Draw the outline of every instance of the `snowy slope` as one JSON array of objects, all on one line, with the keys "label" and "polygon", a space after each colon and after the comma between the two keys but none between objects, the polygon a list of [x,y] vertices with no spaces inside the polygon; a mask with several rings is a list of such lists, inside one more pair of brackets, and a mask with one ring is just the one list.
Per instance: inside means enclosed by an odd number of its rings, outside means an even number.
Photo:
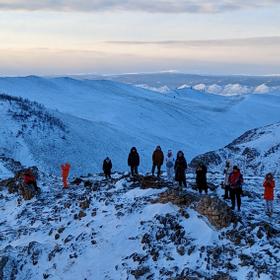
[{"label": "snowy slope", "polygon": [[[0,240],[0,274],[3,280],[14,279],[18,280],[33,279],[101,280],[140,279],[178,280],[191,278],[203,280],[218,279],[236,279],[240,280],[251,279],[277,279],[279,252],[280,229],[275,224],[276,216],[268,221],[263,212],[260,182],[252,179],[250,184],[252,196],[243,198],[243,214],[235,224],[220,230],[212,226],[206,218],[194,210],[195,203],[191,200],[191,206],[185,205],[179,207],[171,202],[165,203],[155,200],[168,189],[142,189],[139,184],[132,182],[121,174],[114,174],[114,184],[107,183],[97,176],[82,178],[86,181],[93,183],[91,187],[71,185],[70,189],[62,191],[61,183],[55,178],[50,178],[46,181],[40,182],[42,193],[30,201],[23,201],[15,194],[8,194],[6,190],[1,191],[0,209],[2,214],[0,218],[1,227]],[[196,197],[192,190],[188,189],[186,194],[191,197]],[[218,190],[216,194],[211,192],[211,196],[220,196],[223,190]],[[177,193],[178,198],[186,193]],[[278,205],[275,209],[279,215]]]},{"label": "snowy slope", "polygon": [[12,176],[14,174],[6,168],[2,162],[0,162],[0,180],[3,180],[8,178]]},{"label": "snowy slope", "polygon": [[256,129],[251,130],[247,132],[222,149],[204,154],[193,159],[192,164],[194,166],[200,161],[205,161],[208,165],[210,170],[220,172],[223,170],[226,159],[230,159],[235,164],[239,165],[246,175],[253,175],[264,176],[266,173],[271,172],[280,177],[279,164],[280,166],[280,123],[275,123],[277,124],[270,125]]},{"label": "snowy slope", "polygon": [[[226,97],[208,94],[186,88],[164,95],[129,85],[111,81],[76,80],[69,78],[43,78],[31,76],[19,78],[0,78],[0,91],[16,96],[21,96],[42,104],[66,126],[69,133],[65,143],[62,138],[64,132],[42,132],[40,137],[44,140],[38,142],[36,132],[32,132],[29,138],[33,150],[30,154],[30,147],[20,144],[22,148],[17,150],[17,154],[13,154],[14,158],[21,161],[25,164],[36,162],[40,167],[57,171],[57,167],[63,161],[68,160],[79,170],[86,172],[99,171],[102,159],[108,155],[112,157],[115,170],[126,170],[127,154],[132,146],[136,146],[139,150],[141,157],[141,171],[145,172],[151,168],[150,160],[152,151],[156,145],[160,144],[165,151],[171,147],[175,152],[180,149],[184,150],[188,159],[205,152],[219,148],[249,129],[279,121],[280,96],[274,95],[254,95]],[[6,125],[0,127],[4,130],[8,129],[13,130],[17,124],[8,125],[4,113],[2,117]],[[1,149],[11,150],[9,140],[2,144]],[[16,136],[16,128],[10,136]],[[18,143],[13,137],[12,143]]]}]

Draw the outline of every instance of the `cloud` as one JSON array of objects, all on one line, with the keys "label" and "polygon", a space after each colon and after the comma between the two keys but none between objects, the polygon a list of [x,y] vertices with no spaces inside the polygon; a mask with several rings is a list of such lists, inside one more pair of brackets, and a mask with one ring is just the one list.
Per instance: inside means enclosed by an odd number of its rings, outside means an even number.
[{"label": "cloud", "polygon": [[254,46],[275,45],[280,47],[280,36],[273,36],[269,37],[256,37],[248,38],[228,39],[206,40],[178,40],[156,41],[107,41],[106,43],[110,44],[121,45],[148,45],[146,46],[153,45],[157,45],[171,47],[169,46],[180,47],[203,47],[210,46],[214,47],[231,46],[229,47],[238,46]]},{"label": "cloud", "polygon": [[155,1],[147,0],[70,0],[0,0],[0,10],[22,10],[35,11],[39,10],[62,11],[69,11],[76,12],[74,11],[87,12],[110,11],[122,10],[125,11],[141,11],[151,13],[218,13],[230,11],[256,8],[267,7],[279,4],[279,0],[218,0],[159,0]]}]

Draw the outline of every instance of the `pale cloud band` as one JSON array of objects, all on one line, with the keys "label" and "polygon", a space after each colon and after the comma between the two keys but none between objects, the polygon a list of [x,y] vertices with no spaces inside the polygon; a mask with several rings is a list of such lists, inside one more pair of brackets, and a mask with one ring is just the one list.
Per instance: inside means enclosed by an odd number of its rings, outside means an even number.
[{"label": "pale cloud band", "polygon": [[201,47],[220,46],[218,47],[225,46],[244,46],[269,45],[277,45],[280,49],[280,36],[275,36],[271,37],[259,37],[231,39],[207,40],[179,40],[157,41],[108,41],[104,43],[119,45],[147,45],[171,46],[184,47]]},{"label": "pale cloud band", "polygon": [[22,0],[0,0],[0,10],[17,10],[38,11],[47,10],[51,11],[88,12],[113,11],[119,10],[122,11],[139,11],[151,13],[218,13],[230,11],[268,7],[280,4],[280,0],[218,0],[220,1],[212,0],[158,0],[156,1],[146,0],[69,0]]}]

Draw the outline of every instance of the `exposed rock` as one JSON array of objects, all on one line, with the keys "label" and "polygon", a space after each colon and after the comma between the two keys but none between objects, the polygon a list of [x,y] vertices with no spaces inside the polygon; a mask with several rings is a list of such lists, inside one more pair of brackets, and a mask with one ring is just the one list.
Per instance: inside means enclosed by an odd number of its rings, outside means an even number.
[{"label": "exposed rock", "polygon": [[84,187],[89,188],[91,188],[93,186],[93,182],[89,180],[85,180],[87,181],[84,181]]},{"label": "exposed rock", "polygon": [[81,219],[86,216],[86,213],[85,212],[81,210],[78,215],[79,218]]},{"label": "exposed rock", "polygon": [[180,193],[174,190],[169,190],[165,192],[164,192],[159,195],[159,198],[152,201],[154,203],[168,203],[170,202],[180,207],[184,206],[185,207],[189,207],[192,203],[197,201],[199,200],[199,196],[190,192],[188,192]]},{"label": "exposed rock", "polygon": [[137,269],[131,271],[131,274],[136,278],[134,279],[138,279],[146,274],[150,272],[150,268],[148,267],[141,267]]},{"label": "exposed rock", "polygon": [[73,185],[80,185],[83,181],[84,180],[80,178],[76,178],[70,183]]},{"label": "exposed rock", "polygon": [[134,177],[134,180],[140,184],[141,188],[145,189],[150,188],[160,189],[168,186],[169,185],[168,182],[165,181],[160,178],[153,176],[146,176],[138,175]]},{"label": "exposed rock", "polygon": [[208,196],[203,196],[196,205],[195,209],[201,214],[207,217],[210,223],[218,229],[221,229],[229,226],[231,223],[236,221],[236,217],[231,209],[227,204],[216,197],[213,198]]},{"label": "exposed rock", "polygon": [[181,255],[181,256],[185,255],[185,247],[183,246],[178,246],[176,249],[179,255]]},{"label": "exposed rock", "polygon": [[80,204],[80,208],[81,208],[85,210],[85,209],[89,208],[90,203],[88,199],[81,201]]},{"label": "exposed rock", "polygon": [[29,185],[21,184],[19,188],[19,191],[22,196],[25,200],[30,200],[38,193],[35,189],[33,185]]}]

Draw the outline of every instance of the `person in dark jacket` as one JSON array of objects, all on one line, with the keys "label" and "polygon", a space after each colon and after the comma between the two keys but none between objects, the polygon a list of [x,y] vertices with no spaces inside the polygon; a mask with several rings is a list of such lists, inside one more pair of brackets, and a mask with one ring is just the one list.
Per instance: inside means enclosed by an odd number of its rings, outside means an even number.
[{"label": "person in dark jacket", "polygon": [[174,167],[175,173],[175,180],[179,182],[179,186],[182,187],[182,183],[185,187],[187,187],[186,180],[186,174],[187,164],[186,160],[182,151],[179,151],[177,154],[177,156]]},{"label": "person in dark jacket", "polygon": [[153,163],[152,170],[152,175],[154,176],[155,169],[157,168],[157,177],[160,177],[161,171],[161,167],[164,161],[164,155],[162,151],[160,146],[157,146],[154,152],[153,151],[152,159]]},{"label": "person in dark jacket", "polygon": [[104,175],[106,179],[110,179],[111,177],[112,163],[110,158],[108,157],[107,156],[103,162],[103,169]]},{"label": "person in dark jacket", "polygon": [[133,176],[137,174],[138,174],[138,168],[140,164],[140,158],[136,148],[134,146],[133,149],[132,147],[129,155],[128,158],[128,165],[130,166],[131,170],[131,175]]},{"label": "person in dark jacket", "polygon": [[23,177],[23,183],[27,186],[32,186],[36,192],[39,192],[40,190],[40,188],[38,187],[36,179],[33,173],[32,169],[29,169],[25,171]]},{"label": "person in dark jacket", "polygon": [[207,176],[207,168],[202,162],[200,163],[199,163],[197,168],[196,171],[196,182],[200,195],[204,189],[206,194],[208,193]]},{"label": "person in dark jacket", "polygon": [[235,208],[235,200],[237,201],[237,205],[238,211],[240,211],[241,205],[242,183],[243,185],[243,175],[242,175],[238,166],[234,166],[233,169],[233,170],[229,177],[230,194],[232,205],[232,210],[236,209]]}]

